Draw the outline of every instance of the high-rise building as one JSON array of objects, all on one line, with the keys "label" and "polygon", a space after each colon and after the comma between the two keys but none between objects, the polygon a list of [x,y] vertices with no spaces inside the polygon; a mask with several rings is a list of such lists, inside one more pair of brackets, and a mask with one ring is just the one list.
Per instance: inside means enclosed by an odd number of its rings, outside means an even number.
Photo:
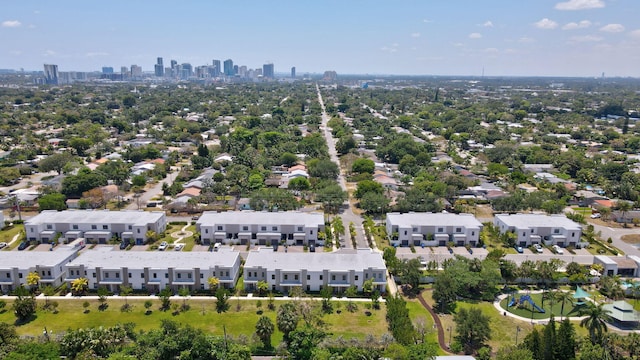
[{"label": "high-rise building", "polygon": [[273,63],[268,63],[270,64],[264,64],[262,73],[264,78],[274,78],[274,67]]},{"label": "high-rise building", "polygon": [[227,76],[233,76],[235,75],[234,71],[234,67],[233,62],[231,59],[226,59],[223,64],[224,68],[224,75]]},{"label": "high-rise building", "polygon": [[191,64],[189,63],[185,63],[181,64],[180,78],[183,79],[187,79],[192,76],[193,72],[193,69]]},{"label": "high-rise building", "polygon": [[141,79],[142,77],[142,67],[134,64],[135,65],[131,65],[131,78],[134,79]]},{"label": "high-rise building", "polygon": [[296,67],[292,67],[291,70],[291,78],[295,78],[296,76]]},{"label": "high-rise building", "polygon": [[176,68],[178,65],[176,60],[172,60],[170,61],[171,71],[171,75],[172,77],[176,77],[179,75],[177,70]]},{"label": "high-rise building", "polygon": [[45,82],[46,84],[57,85],[59,80],[58,66],[57,65],[49,64],[44,64],[44,70]]},{"label": "high-rise building", "polygon": [[106,74],[105,75],[109,74],[113,74],[114,72],[114,71],[113,67],[102,67],[102,74]]},{"label": "high-rise building", "polygon": [[243,78],[247,76],[247,72],[248,72],[247,66],[243,65],[244,66],[240,66],[238,72],[239,76]]},{"label": "high-rise building", "polygon": [[239,67],[238,65],[234,65],[233,68],[233,75],[237,75],[239,71]]},{"label": "high-rise building", "polygon": [[212,75],[212,77],[219,77],[221,73],[222,70],[221,65],[221,61],[219,60],[215,60],[215,58],[212,62],[213,67],[214,67]]},{"label": "high-rise building", "polygon": [[157,62],[154,67],[156,77],[163,77],[164,75],[163,59],[162,57],[158,57],[157,60]]}]

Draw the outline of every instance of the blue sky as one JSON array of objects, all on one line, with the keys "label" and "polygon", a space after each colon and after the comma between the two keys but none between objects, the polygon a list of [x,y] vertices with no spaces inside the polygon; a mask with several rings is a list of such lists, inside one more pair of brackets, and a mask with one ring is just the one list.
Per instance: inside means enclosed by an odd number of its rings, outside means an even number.
[{"label": "blue sky", "polygon": [[368,1],[361,0],[185,1],[106,1],[66,0],[50,1],[4,0],[0,14],[0,68],[41,70],[44,63],[58,64],[60,71],[89,71],[112,65],[116,69],[134,64],[141,65],[144,71],[152,71],[157,56],[163,57],[166,65],[171,58],[194,66],[210,64],[212,59],[233,59],[235,64],[256,68],[267,62],[274,62],[276,72],[288,72],[291,66],[296,66],[298,74],[334,70],[338,73],[436,75],[481,75],[484,67],[485,75],[584,76],[640,76],[640,0],[406,0]]}]

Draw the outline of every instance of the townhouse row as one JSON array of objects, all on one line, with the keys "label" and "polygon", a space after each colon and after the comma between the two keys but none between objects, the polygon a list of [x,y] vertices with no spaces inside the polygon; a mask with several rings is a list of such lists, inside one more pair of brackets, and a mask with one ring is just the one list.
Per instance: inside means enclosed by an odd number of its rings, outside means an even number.
[{"label": "townhouse row", "polygon": [[[478,245],[483,224],[470,214],[434,213],[388,213],[386,217],[386,228],[390,243],[394,246],[447,246],[452,243],[456,246],[470,246],[474,247]],[[581,247],[582,226],[563,215],[520,214],[497,214],[494,218],[494,224],[501,233],[511,232],[516,235],[516,245],[526,247],[537,244]]]},{"label": "townhouse row", "polygon": [[[211,289],[209,279],[218,278],[218,286],[229,289],[234,288],[241,273],[241,257],[238,251],[224,247],[215,252],[173,252],[119,251],[111,247],[101,247],[80,252],[72,246],[61,246],[53,251],[30,251],[26,252],[0,251],[0,291],[5,294],[26,283],[28,274],[35,271],[40,277],[40,285],[51,285],[56,287],[80,278],[87,278],[89,290],[104,287],[116,294],[123,285],[136,290],[144,290],[150,293],[157,293],[166,288],[176,291],[184,287],[191,291]],[[250,251],[244,266],[244,282],[246,291],[255,291],[258,281],[265,281],[271,290],[287,293],[295,286],[307,291],[318,291],[324,286],[328,286],[339,292],[354,285],[361,291],[365,282],[371,278],[376,289],[383,293],[386,287],[386,268],[381,254],[368,249],[353,251],[343,250],[331,253],[278,253],[269,248]]]}]

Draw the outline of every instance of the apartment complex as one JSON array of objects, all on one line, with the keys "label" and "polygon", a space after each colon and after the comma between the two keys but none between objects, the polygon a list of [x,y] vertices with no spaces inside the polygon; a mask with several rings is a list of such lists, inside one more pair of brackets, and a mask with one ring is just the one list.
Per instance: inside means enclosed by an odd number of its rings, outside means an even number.
[{"label": "apartment complex", "polygon": [[158,234],[166,230],[166,217],[164,212],[89,210],[75,210],[59,211],[50,210],[45,211],[24,222],[27,240],[47,243],[54,240],[59,235],[62,242],[69,242],[79,238],[84,238],[89,242],[105,243],[113,237],[125,240],[134,240],[137,245],[141,245],[147,242],[147,232],[152,231]]},{"label": "apartment complex", "polygon": [[430,213],[410,213],[387,213],[386,222],[387,233],[393,246],[445,246],[452,241],[457,246],[462,246],[466,245],[475,246],[478,244],[480,232],[482,228],[482,224],[471,214]]},{"label": "apartment complex", "polygon": [[65,278],[65,264],[77,257],[78,253],[78,249],[70,247],[62,247],[52,251],[30,251],[26,252],[12,251],[0,251],[0,291],[4,294],[11,292],[17,287],[21,285],[26,285],[27,275],[32,272],[36,272],[40,277],[40,285],[51,285],[55,287],[61,285]]},{"label": "apartment complex", "polygon": [[244,283],[246,291],[255,291],[258,281],[265,281],[269,286],[271,290],[287,293],[294,287],[298,287],[305,291],[318,291],[327,286],[340,293],[352,286],[357,287],[358,291],[362,291],[362,287],[365,281],[373,278],[373,289],[384,293],[386,289],[386,267],[381,254],[370,249],[348,250],[343,250],[327,253],[289,253],[275,252],[267,248],[261,248],[248,254],[244,267]]},{"label": "apartment complex", "polygon": [[223,243],[228,244],[252,244],[276,246],[281,243],[285,243],[289,245],[322,245],[322,241],[318,241],[318,233],[324,231],[324,215],[319,213],[234,211],[232,212],[204,212],[195,225],[200,235],[203,244]]},{"label": "apartment complex", "polygon": [[582,230],[581,225],[562,215],[522,214],[497,214],[494,219],[494,225],[498,227],[501,233],[512,232],[517,235],[516,244],[520,246],[530,246],[534,244],[557,245],[561,247],[572,246],[579,248],[581,239]]},{"label": "apartment complex", "polygon": [[156,293],[167,287],[175,291],[181,288],[186,288],[190,290],[209,290],[208,278],[216,277],[219,281],[219,286],[226,288],[233,288],[238,278],[241,261],[239,252],[228,249],[221,249],[216,252],[173,252],[117,251],[108,246],[87,251],[73,261],[65,265],[67,282],[83,277],[88,279],[89,289],[96,289],[100,287],[106,287],[113,292],[118,292],[121,286],[129,286],[136,290],[145,290]]}]

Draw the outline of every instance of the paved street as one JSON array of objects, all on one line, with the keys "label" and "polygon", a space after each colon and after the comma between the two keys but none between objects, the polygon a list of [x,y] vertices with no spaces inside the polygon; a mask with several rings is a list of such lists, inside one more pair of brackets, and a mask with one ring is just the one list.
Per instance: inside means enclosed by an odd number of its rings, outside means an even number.
[{"label": "paved street", "polygon": [[[318,98],[322,111],[322,122],[320,128],[326,140],[330,157],[332,161],[336,163],[340,169],[340,173],[337,180],[343,190],[347,191],[345,176],[341,167],[335,145],[335,140],[330,130],[327,125],[329,119],[319,87],[316,85],[318,94]],[[349,224],[354,223],[356,231],[356,240],[357,248],[369,248],[368,244],[364,235],[364,231],[362,225],[362,217],[354,213],[350,205],[339,214],[342,218],[345,230],[345,240],[344,245],[347,247],[352,247],[349,232]]]},{"label": "paved street", "polygon": [[131,203],[127,205],[125,209],[130,210],[136,210],[144,208],[149,201],[158,195],[162,194],[162,187],[164,183],[171,185],[178,174],[174,168],[172,168],[170,173],[168,173],[166,177],[141,194],[137,198],[133,196],[135,194],[128,194],[127,196],[131,198]]}]

